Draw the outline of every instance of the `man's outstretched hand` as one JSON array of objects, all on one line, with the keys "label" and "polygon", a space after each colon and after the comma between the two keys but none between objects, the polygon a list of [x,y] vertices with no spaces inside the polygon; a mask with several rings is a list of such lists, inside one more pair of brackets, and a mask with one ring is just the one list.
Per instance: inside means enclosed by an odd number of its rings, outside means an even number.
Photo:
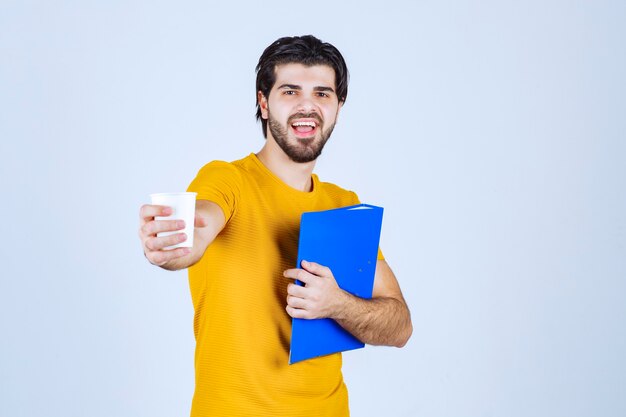
[{"label": "man's outstretched hand", "polygon": [[[153,205],[145,204],[140,209],[140,218],[139,237],[141,241],[144,253],[149,262],[158,266],[162,266],[169,262],[183,257],[188,255],[192,252],[191,248],[177,248],[169,250],[162,250],[166,247],[174,245],[186,241],[187,237],[185,233],[177,233],[167,236],[157,237],[157,233],[164,232],[176,232],[185,228],[185,222],[182,220],[155,220],[155,217],[166,217],[172,215],[172,208],[165,206]],[[196,213],[195,220],[195,227],[205,227],[208,221],[202,216]]]}]

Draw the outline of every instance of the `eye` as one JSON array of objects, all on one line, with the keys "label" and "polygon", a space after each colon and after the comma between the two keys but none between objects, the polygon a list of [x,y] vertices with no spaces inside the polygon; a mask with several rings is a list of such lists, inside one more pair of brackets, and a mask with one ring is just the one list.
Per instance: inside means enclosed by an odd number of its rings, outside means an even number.
[{"label": "eye", "polygon": [[323,92],[319,92],[317,93],[318,97],[326,98],[330,96],[327,93]]},{"label": "eye", "polygon": [[296,93],[296,91],[294,90],[286,90],[282,93],[285,95],[295,95]]}]

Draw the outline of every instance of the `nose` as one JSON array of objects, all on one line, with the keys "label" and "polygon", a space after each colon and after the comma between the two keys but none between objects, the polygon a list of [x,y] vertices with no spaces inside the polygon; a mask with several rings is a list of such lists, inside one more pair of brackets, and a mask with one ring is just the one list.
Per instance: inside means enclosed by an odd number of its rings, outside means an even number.
[{"label": "nose", "polygon": [[298,112],[307,113],[318,113],[317,105],[316,104],[313,100],[308,97],[302,97],[302,99],[298,102],[297,109]]}]

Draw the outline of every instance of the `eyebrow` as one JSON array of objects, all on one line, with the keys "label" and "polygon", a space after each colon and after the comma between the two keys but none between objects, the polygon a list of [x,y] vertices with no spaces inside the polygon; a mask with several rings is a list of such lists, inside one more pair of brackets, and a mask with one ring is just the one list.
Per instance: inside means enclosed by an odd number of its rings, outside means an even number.
[{"label": "eyebrow", "polygon": [[316,86],[318,87],[314,87],[314,91],[319,91],[330,92],[334,93],[335,92],[333,88],[329,87],[321,86]]},{"label": "eyebrow", "polygon": [[[298,85],[290,84],[282,84],[282,85],[277,88],[280,89],[302,90],[302,87]],[[313,88],[314,91],[335,92],[333,88],[325,86],[317,86]]]}]

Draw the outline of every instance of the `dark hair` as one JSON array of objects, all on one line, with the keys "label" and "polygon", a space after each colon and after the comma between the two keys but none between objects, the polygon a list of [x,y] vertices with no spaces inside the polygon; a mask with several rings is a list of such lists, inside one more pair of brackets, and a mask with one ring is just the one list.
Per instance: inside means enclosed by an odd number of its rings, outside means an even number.
[{"label": "dark hair", "polygon": [[256,118],[262,122],[263,135],[267,138],[267,120],[261,117],[261,111],[257,95],[260,90],[267,99],[276,80],[275,75],[275,67],[282,64],[297,63],[307,66],[322,65],[330,66],[334,70],[336,93],[340,103],[344,103],[347,96],[349,73],[342,54],[333,45],[323,42],[310,34],[305,36],[284,37],[277,40],[265,49],[256,67],[256,89],[255,93],[256,109]]}]

